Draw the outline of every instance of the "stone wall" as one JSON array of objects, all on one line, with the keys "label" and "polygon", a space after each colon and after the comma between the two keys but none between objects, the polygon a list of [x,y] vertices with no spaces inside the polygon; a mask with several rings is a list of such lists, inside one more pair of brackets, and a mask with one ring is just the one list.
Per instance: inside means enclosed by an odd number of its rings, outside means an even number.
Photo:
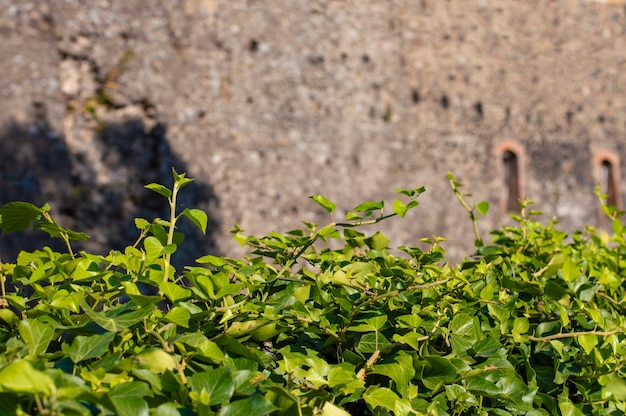
[{"label": "stone wall", "polygon": [[[242,253],[226,231],[236,223],[253,234],[298,227],[300,219],[323,223],[328,219],[307,196],[321,193],[337,203],[342,213],[362,201],[394,198],[393,188],[427,187],[420,206],[404,220],[393,220],[383,227],[395,244],[412,244],[433,234],[450,238],[444,245],[455,258],[471,253],[471,223],[448,187],[446,173],[452,171],[476,200],[489,200],[492,208],[480,226],[484,231],[507,221],[508,215],[502,208],[502,161],[498,149],[506,142],[521,146],[524,192],[548,218],[557,215],[566,230],[599,223],[598,207],[593,190],[598,180],[594,159],[600,152],[626,158],[626,17],[624,8],[580,0],[486,0],[464,1],[422,0],[260,0],[32,1],[0,0],[1,177],[0,204],[17,198],[51,203],[65,223],[96,236],[88,248],[97,250],[128,243],[133,234],[130,222],[134,215],[164,215],[140,184],[167,180],[170,164],[198,178],[198,185],[186,201],[207,209],[213,220],[209,237],[195,236],[186,247],[189,258],[210,251],[237,256]],[[23,243],[2,241],[8,253]]]}]

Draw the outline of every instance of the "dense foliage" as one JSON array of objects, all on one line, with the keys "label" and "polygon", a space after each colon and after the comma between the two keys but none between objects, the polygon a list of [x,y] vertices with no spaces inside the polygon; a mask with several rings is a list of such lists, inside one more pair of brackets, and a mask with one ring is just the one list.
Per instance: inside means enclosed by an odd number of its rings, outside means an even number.
[{"label": "dense foliage", "polygon": [[[295,415],[545,415],[622,414],[626,411],[624,289],[626,230],[614,209],[603,207],[613,222],[613,236],[603,235],[590,228],[567,237],[553,221],[546,225],[535,221],[525,201],[516,225],[494,231],[492,244],[484,245],[476,229],[477,255],[457,266],[448,266],[439,238],[423,239],[424,246],[390,249],[390,240],[379,232],[367,236],[357,227],[404,214],[416,206],[423,189],[401,190],[388,215],[383,202],[366,202],[354,208],[343,222],[334,222],[335,204],[320,195],[311,198],[330,214],[330,223],[323,227],[305,222],[305,229],[257,238],[233,229],[234,237],[251,252],[241,260],[206,255],[179,272],[170,265],[170,257],[184,238],[176,232],[177,220],[190,220],[204,232],[208,218],[196,208],[176,213],[176,196],[191,179],[174,172],[173,188],[153,183],[146,187],[166,197],[172,213],[170,219],[136,220],[139,238],[123,252],[113,251],[106,255],[72,252],[70,241],[87,237],[59,226],[49,214],[49,209],[15,201],[0,208],[0,223],[4,233],[33,227],[65,240],[68,250],[64,254],[47,249],[19,254],[16,264],[1,264],[2,293],[0,315],[0,414],[83,415]],[[483,202],[471,207],[452,176],[451,185],[473,221],[489,207]]]}]

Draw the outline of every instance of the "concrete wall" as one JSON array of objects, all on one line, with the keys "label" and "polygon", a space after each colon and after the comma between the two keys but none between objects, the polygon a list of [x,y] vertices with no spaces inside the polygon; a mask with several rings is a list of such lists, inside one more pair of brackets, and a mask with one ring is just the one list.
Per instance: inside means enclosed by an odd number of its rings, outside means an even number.
[{"label": "concrete wall", "polygon": [[[616,156],[622,172],[626,139],[626,17],[624,8],[580,0],[484,0],[462,1],[424,0],[260,0],[32,1],[0,0],[0,126],[4,126],[0,171],[3,183],[0,200],[28,199],[50,201],[67,224],[97,235],[89,249],[125,244],[133,232],[104,233],[122,216],[125,228],[134,215],[160,212],[156,202],[145,196],[140,184],[155,180],[165,181],[172,163],[198,179],[198,187],[187,201],[205,207],[213,219],[211,235],[205,239],[194,238],[186,253],[191,257],[203,250],[238,256],[242,252],[225,231],[236,223],[254,234],[297,228],[300,220],[324,223],[328,219],[307,196],[321,193],[337,203],[342,213],[362,201],[394,198],[393,188],[427,187],[420,206],[404,220],[393,220],[383,227],[396,245],[413,243],[433,234],[450,238],[444,245],[455,259],[472,252],[471,224],[447,185],[446,173],[452,170],[475,200],[488,200],[493,206],[480,228],[486,231],[508,220],[502,206],[502,151],[508,144],[519,146],[524,192],[548,218],[556,214],[567,231],[600,222],[593,189],[598,182],[596,160],[598,153]],[[49,160],[47,146],[62,154],[56,165],[41,168],[41,160]],[[25,189],[24,177],[39,178]]]}]

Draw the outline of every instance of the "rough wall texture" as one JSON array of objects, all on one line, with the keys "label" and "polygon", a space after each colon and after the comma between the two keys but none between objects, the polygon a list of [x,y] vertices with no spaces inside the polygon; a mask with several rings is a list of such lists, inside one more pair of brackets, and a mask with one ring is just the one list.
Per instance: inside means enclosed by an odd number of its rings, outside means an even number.
[{"label": "rough wall texture", "polygon": [[[152,181],[166,181],[171,164],[199,179],[188,201],[208,210],[213,219],[211,235],[189,244],[189,257],[206,250],[234,255],[241,253],[225,231],[235,223],[255,234],[297,227],[300,220],[326,222],[326,218],[306,196],[320,193],[335,201],[343,212],[362,201],[393,198],[393,188],[427,187],[421,206],[404,221],[391,221],[385,228],[396,244],[412,244],[432,234],[450,238],[445,246],[454,258],[471,252],[471,223],[447,186],[446,173],[452,171],[477,201],[487,199],[493,207],[480,226],[486,230],[507,220],[507,213],[501,210],[502,163],[498,148],[506,141],[520,145],[524,192],[548,218],[557,215],[566,230],[599,223],[598,209],[593,190],[598,181],[594,157],[602,151],[626,158],[626,17],[624,8],[578,0],[386,0],[248,0],[44,1],[0,0],[1,181],[0,204],[15,199],[50,202],[67,224],[96,235],[91,250],[132,241],[131,217],[161,211],[140,185]],[[5,252],[18,244],[4,238]]]}]

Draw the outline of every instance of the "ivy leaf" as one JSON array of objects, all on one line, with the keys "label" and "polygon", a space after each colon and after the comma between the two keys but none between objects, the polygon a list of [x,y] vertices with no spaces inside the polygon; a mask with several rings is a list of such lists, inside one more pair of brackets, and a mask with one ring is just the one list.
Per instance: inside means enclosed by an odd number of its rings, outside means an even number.
[{"label": "ivy leaf", "polygon": [[476,206],[476,207],[478,211],[481,215],[486,215],[490,207],[490,206],[489,202],[485,201],[480,201]]},{"label": "ivy leaf", "polygon": [[186,217],[204,234],[206,234],[207,225],[208,219],[206,212],[200,209],[185,209],[181,214]]},{"label": "ivy leaf", "polygon": [[407,206],[399,199],[395,199],[393,203],[393,209],[395,213],[401,217],[404,217],[407,211]]},{"label": "ivy leaf", "polygon": [[145,189],[146,188],[155,192],[169,199],[172,195],[172,191],[166,187],[160,184],[156,183],[152,183],[145,185]]},{"label": "ivy leaf", "polygon": [[410,382],[414,378],[415,372],[413,365],[413,357],[404,351],[400,351],[393,357],[393,362],[373,365],[374,366],[370,372],[372,374],[378,374],[386,376],[393,380],[397,389],[401,396],[408,399]]},{"label": "ivy leaf", "polygon": [[34,230],[39,230],[43,231],[47,233],[53,238],[61,238],[66,236],[70,240],[85,240],[90,239],[88,235],[84,233],[74,231],[60,226],[56,222],[42,221],[36,223],[33,227]]},{"label": "ivy leaf", "polygon": [[176,340],[176,344],[183,344],[193,348],[196,352],[213,361],[219,363],[224,363],[227,359],[216,343],[210,340],[204,335],[198,332],[194,333],[186,332]]},{"label": "ivy leaf", "polygon": [[118,416],[136,416],[134,415],[148,416],[149,412],[148,404],[143,397],[148,396],[152,398],[153,394],[148,385],[144,382],[132,381],[134,382],[121,383],[114,386],[107,394],[108,397],[116,411]]},{"label": "ivy leaf", "polygon": [[21,202],[11,202],[5,205],[0,208],[0,226],[4,234],[15,231],[30,229],[33,223],[41,218],[41,216],[45,211],[27,202]]},{"label": "ivy leaf", "polygon": [[189,320],[191,315],[188,309],[181,307],[174,307],[165,315],[164,319],[177,325],[185,328],[189,328]]},{"label": "ivy leaf", "polygon": [[[209,369],[206,371],[193,374],[189,381],[192,391],[199,393],[206,392],[207,401],[202,400],[202,404],[209,406],[214,405],[219,405],[229,401],[234,392],[234,383],[230,369],[227,367],[217,367],[219,368]],[[257,414],[253,412],[247,415]]]},{"label": "ivy leaf", "polygon": [[308,197],[311,199],[315,201],[330,214],[332,214],[336,208],[336,204],[332,202],[323,196],[321,195],[315,195]]},{"label": "ivy leaf", "polygon": [[244,399],[235,401],[223,407],[220,412],[220,416],[239,416],[262,415],[267,415],[277,409],[265,396],[255,395]]},{"label": "ivy leaf", "polygon": [[176,369],[177,365],[176,359],[173,355],[169,354],[161,349],[150,349],[139,353],[141,354],[136,355],[134,360],[140,365],[148,369],[154,373],[160,374],[168,370],[172,370]]},{"label": "ivy leaf", "polygon": [[18,330],[22,338],[26,343],[28,347],[30,357],[36,357],[46,352],[48,346],[52,340],[55,332],[53,327],[48,324],[35,319],[26,319],[21,321],[18,327]]},{"label": "ivy leaf", "polygon": [[456,380],[458,373],[457,368],[452,364],[451,360],[437,356],[425,356],[418,363],[418,367],[417,375],[428,389],[435,389],[445,383],[451,383]]},{"label": "ivy leaf", "polygon": [[596,335],[592,334],[582,334],[577,336],[577,338],[579,345],[583,348],[586,353],[586,354],[590,354],[594,349],[598,343],[598,339]]},{"label": "ivy leaf", "polygon": [[190,298],[192,294],[191,290],[182,287],[174,283],[170,282],[163,282],[161,285],[161,289],[163,292],[163,294],[169,298],[171,302],[176,303]]},{"label": "ivy leaf", "polygon": [[326,402],[322,408],[322,412],[320,416],[350,416],[350,413],[336,406],[330,402]]},{"label": "ivy leaf", "polygon": [[363,394],[363,398],[372,411],[379,407],[390,411],[399,416],[405,416],[413,413],[411,403],[406,399],[402,399],[392,390],[385,387],[372,386]]},{"label": "ivy leaf", "polygon": [[116,335],[112,332],[106,332],[106,333],[99,335],[84,336],[80,335],[76,337],[70,346],[66,343],[62,344],[62,351],[75,363],[94,358],[99,357],[108,352],[110,342],[111,342]]},{"label": "ivy leaf", "polygon": [[387,321],[387,316],[383,314],[377,315],[367,318],[358,320],[359,323],[355,325],[349,327],[348,330],[356,332],[364,332],[377,331],[383,328],[383,327]]},{"label": "ivy leaf", "polygon": [[174,182],[178,184],[179,189],[184,187],[185,186],[194,181],[194,179],[186,177],[186,173],[184,173],[178,174],[174,168],[172,168],[172,173],[174,178]]},{"label": "ivy leaf", "polygon": [[8,392],[32,394],[41,394],[49,396],[55,387],[52,379],[46,374],[36,369],[27,361],[21,359],[16,361],[13,361],[3,367],[0,371],[0,392]]},{"label": "ivy leaf", "polygon": [[161,256],[164,252],[164,246],[159,239],[153,236],[150,236],[144,239],[144,249],[145,247],[147,257],[149,261],[153,261]]},{"label": "ivy leaf", "polygon": [[355,212],[365,212],[377,210],[382,210],[384,207],[384,201],[369,201],[360,204],[356,206],[353,210]]},{"label": "ivy leaf", "polygon": [[154,311],[155,307],[153,304],[149,304],[141,308],[136,309],[129,312],[125,312],[132,304],[127,304],[116,309],[106,312],[97,312],[90,308],[85,301],[81,305],[85,312],[93,321],[104,329],[113,333],[115,332],[119,332],[139,322],[150,315]]}]

